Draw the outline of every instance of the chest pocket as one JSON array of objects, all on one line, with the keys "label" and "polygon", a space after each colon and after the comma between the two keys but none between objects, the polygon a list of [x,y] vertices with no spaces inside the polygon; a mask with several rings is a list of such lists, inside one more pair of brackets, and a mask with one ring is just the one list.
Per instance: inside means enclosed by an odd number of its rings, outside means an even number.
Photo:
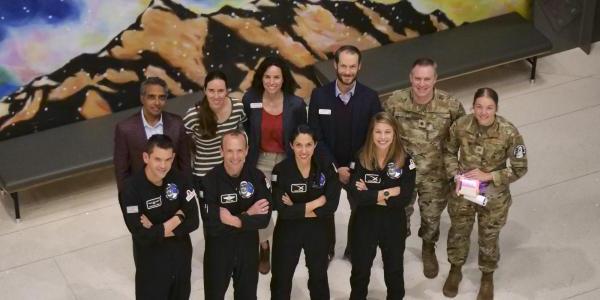
[{"label": "chest pocket", "polygon": [[460,160],[465,161],[471,163],[476,163],[480,162],[483,156],[484,148],[480,144],[474,135],[468,132],[463,131],[458,133],[458,136],[463,136],[460,140],[460,150],[459,152]]},{"label": "chest pocket", "polygon": [[445,139],[448,133],[448,129],[451,124],[451,117],[450,113],[432,113],[427,115],[426,122],[426,128],[428,135],[431,140],[441,140]]},{"label": "chest pocket", "polygon": [[419,140],[424,140],[426,137],[426,132],[425,132],[427,125],[423,115],[415,112],[407,111],[398,111],[394,113],[395,118],[396,118],[399,130],[399,134],[404,141]]},{"label": "chest pocket", "polygon": [[489,138],[485,140],[484,149],[484,157],[487,162],[492,165],[496,165],[506,160],[506,142],[501,139],[495,138]]}]

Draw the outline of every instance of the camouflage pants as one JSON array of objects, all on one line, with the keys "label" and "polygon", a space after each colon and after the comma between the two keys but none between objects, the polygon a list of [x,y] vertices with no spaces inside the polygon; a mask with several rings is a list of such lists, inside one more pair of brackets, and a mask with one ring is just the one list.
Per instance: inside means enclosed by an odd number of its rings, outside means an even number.
[{"label": "camouflage pants", "polygon": [[447,250],[448,256],[448,260],[451,264],[460,265],[464,264],[469,253],[470,241],[470,237],[476,215],[478,220],[479,267],[482,272],[491,272],[496,269],[500,256],[498,243],[500,231],[506,222],[509,208],[512,202],[510,193],[508,191],[493,195],[487,195],[488,201],[486,206],[481,206],[471,202],[461,197],[453,197],[448,204],[448,210],[451,220],[451,226],[448,235],[448,246]]},{"label": "camouflage pants", "polygon": [[417,175],[416,187],[409,204],[406,208],[407,220],[407,228],[410,228],[410,218],[414,211],[414,204],[418,197],[418,201],[421,218],[421,223],[418,234],[423,240],[435,243],[439,238],[439,231],[441,214],[446,207],[448,200],[448,186],[447,181],[440,178],[429,176],[421,176]]}]

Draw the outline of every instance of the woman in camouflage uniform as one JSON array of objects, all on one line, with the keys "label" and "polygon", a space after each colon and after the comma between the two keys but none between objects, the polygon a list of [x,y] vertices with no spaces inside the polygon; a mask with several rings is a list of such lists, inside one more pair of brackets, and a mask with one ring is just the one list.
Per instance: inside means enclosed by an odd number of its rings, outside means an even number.
[{"label": "woman in camouflage uniform", "polygon": [[482,206],[455,194],[448,204],[448,210],[451,220],[451,225],[448,236],[448,259],[451,264],[449,275],[443,287],[443,294],[448,297],[455,297],[462,277],[461,268],[465,262],[469,251],[470,236],[476,216],[478,221],[479,249],[479,267],[482,272],[481,284],[477,299],[493,299],[493,273],[500,258],[498,244],[500,230],[506,222],[508,211],[512,201],[509,188],[509,184],[522,177],[527,171],[526,149],[522,137],[515,126],[501,116],[496,115],[498,107],[498,95],[492,88],[480,88],[475,93],[473,105],[473,113],[459,118],[451,127],[446,144],[445,163],[448,177],[457,179],[457,175],[480,181],[479,193],[487,198],[487,203]]}]

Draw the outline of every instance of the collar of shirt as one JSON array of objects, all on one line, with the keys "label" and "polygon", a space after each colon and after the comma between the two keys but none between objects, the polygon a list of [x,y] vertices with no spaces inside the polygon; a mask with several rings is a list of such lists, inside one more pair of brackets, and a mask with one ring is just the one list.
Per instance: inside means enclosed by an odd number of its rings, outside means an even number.
[{"label": "collar of shirt", "polygon": [[150,138],[152,135],[157,134],[163,134],[163,124],[162,113],[160,119],[154,126],[150,125],[145,118],[142,108],[141,114],[144,128],[147,138]]},{"label": "collar of shirt", "polygon": [[353,95],[355,91],[356,85],[356,80],[354,83],[351,89],[346,93],[345,94],[340,91],[338,85],[338,80],[336,80],[335,85],[335,93],[336,97],[339,97],[346,106]]},{"label": "collar of shirt", "polygon": [[498,137],[500,133],[500,129],[498,121],[498,117],[496,114],[494,122],[490,125],[486,127],[484,131],[480,131],[480,126],[477,121],[474,115],[472,115],[472,117],[468,126],[465,131],[472,133],[473,134],[483,134],[486,136],[491,138]]}]

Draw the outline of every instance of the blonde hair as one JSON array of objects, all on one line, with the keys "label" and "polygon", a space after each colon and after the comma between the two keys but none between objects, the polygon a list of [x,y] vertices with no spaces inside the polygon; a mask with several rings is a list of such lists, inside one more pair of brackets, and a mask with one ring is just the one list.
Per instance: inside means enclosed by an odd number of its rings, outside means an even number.
[{"label": "blonde hair", "polygon": [[377,170],[381,169],[378,163],[376,152],[376,147],[373,141],[373,134],[374,128],[377,123],[383,123],[391,126],[393,130],[393,139],[389,149],[388,150],[385,157],[385,162],[393,161],[399,168],[403,167],[406,156],[404,149],[400,141],[397,122],[391,114],[387,112],[379,112],[373,116],[370,122],[365,142],[361,149],[360,149],[358,157],[361,165],[369,170]]}]

